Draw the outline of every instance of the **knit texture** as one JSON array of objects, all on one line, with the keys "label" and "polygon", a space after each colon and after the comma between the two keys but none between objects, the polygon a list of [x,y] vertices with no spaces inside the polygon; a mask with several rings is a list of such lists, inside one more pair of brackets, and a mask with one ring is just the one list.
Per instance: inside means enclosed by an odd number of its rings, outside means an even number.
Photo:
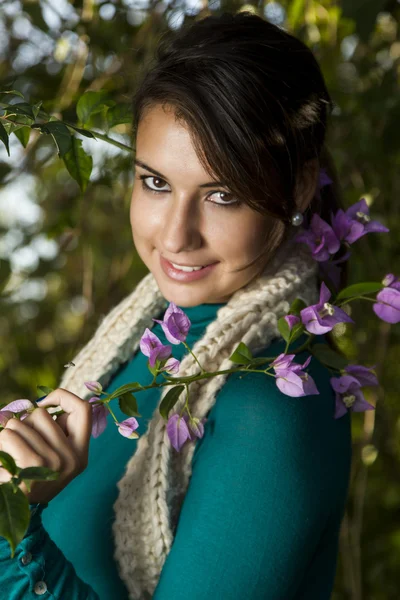
[{"label": "knit texture", "polygon": [[[115,542],[115,559],[131,600],[146,600],[151,598],[158,582],[162,568],[172,544],[182,504],[190,480],[195,441],[186,443],[178,454],[171,445],[166,430],[166,423],[156,408],[145,434],[139,438],[136,451],[127,464],[125,472],[118,484],[119,494],[114,506],[115,516],[113,531]],[[260,276],[232,295],[227,304],[219,309],[215,319],[192,349],[204,369],[210,371],[229,369],[234,366],[229,358],[241,340],[254,352],[267,347],[273,339],[280,336],[277,326],[278,319],[288,313],[292,301],[299,297],[308,305],[318,301],[317,264],[305,247],[289,239],[283,244]],[[98,380],[106,387],[119,366],[129,360],[135,352],[146,327],[151,329],[154,324],[153,318],[169,305],[161,294],[154,277],[150,272],[136,287],[133,292],[119,303],[102,321],[93,337],[73,360],[76,366],[65,373],[60,386],[84,398],[89,398],[91,394],[84,385],[84,381]],[[213,405],[218,391],[226,380],[227,375],[220,376],[191,383],[189,401],[191,413],[200,419],[207,416]],[[180,365],[179,376],[195,375],[201,371],[191,354],[186,354]],[[181,411],[186,399],[184,392],[170,414]],[[160,403],[170,387],[160,390]]]}]

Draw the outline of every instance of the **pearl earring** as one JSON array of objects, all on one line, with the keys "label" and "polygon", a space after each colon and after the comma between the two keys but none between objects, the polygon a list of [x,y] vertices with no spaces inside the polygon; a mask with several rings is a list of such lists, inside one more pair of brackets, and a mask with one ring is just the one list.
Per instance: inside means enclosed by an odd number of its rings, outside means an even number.
[{"label": "pearl earring", "polygon": [[297,211],[296,211],[292,214],[291,221],[292,225],[294,226],[298,226],[302,224],[303,220],[303,216],[301,212]]}]

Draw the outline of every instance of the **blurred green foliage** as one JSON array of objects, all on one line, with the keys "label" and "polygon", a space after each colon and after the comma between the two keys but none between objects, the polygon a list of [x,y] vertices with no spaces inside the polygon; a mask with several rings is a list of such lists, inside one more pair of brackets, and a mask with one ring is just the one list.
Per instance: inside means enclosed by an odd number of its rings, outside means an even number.
[{"label": "blurred green foliage", "polygon": [[[400,274],[400,105],[399,82],[400,76],[399,1],[377,0],[300,0],[246,4],[237,0],[159,2],[151,0],[79,0],[68,2],[5,0],[0,5],[0,90],[18,90],[24,97],[0,94],[0,106],[25,102],[36,107],[33,115],[19,105],[17,129],[1,111],[0,146],[0,281],[4,291],[0,301],[0,378],[3,404],[18,398],[37,398],[37,384],[56,388],[64,367],[91,336],[104,315],[134,288],[147,271],[134,249],[129,225],[129,206],[133,177],[133,131],[130,115],[130,99],[139,71],[151,58],[163,31],[209,14],[247,9],[264,16],[304,40],[312,49],[321,66],[335,105],[327,140],[341,180],[347,206],[365,196],[374,218],[389,227],[391,234],[369,234],[354,245],[349,282],[380,281],[388,271]],[[338,343],[351,359],[365,365],[375,365],[382,387],[366,389],[366,399],[377,404],[377,410],[353,415],[354,460],[348,505],[341,532],[339,560],[333,600],[398,600],[400,585],[400,420],[399,397],[400,328],[380,321],[365,303],[351,304],[355,327],[338,328]],[[76,172],[76,156],[81,156],[82,168]],[[5,149],[9,134],[9,157]]]}]

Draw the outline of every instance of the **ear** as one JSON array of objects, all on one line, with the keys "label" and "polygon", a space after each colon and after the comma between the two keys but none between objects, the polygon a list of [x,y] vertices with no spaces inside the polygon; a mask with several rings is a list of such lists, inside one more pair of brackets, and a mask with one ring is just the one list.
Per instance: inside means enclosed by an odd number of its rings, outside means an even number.
[{"label": "ear", "polygon": [[297,185],[295,197],[297,208],[302,213],[307,209],[315,194],[319,177],[319,162],[317,158],[306,161],[303,171],[301,180]]}]

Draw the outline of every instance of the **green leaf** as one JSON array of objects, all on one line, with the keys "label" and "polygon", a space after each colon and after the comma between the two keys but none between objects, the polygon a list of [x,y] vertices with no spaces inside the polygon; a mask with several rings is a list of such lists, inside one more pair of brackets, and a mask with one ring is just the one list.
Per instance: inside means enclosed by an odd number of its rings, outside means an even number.
[{"label": "green leaf", "polygon": [[240,342],[239,344],[229,359],[233,362],[237,364],[246,364],[250,363],[253,357],[249,349],[244,342]]},{"label": "green leaf", "polygon": [[304,309],[307,305],[306,304],[302,299],[298,298],[296,298],[292,303],[289,310],[289,314],[293,315],[298,316],[300,315],[300,311]]},{"label": "green leaf", "polygon": [[356,296],[360,296],[366,294],[377,292],[381,290],[385,287],[382,283],[374,282],[364,282],[362,283],[354,284],[347,287],[342,290],[341,291],[336,298],[336,300],[339,300]]},{"label": "green leaf", "polygon": [[64,122],[67,126],[75,130],[82,135],[83,135],[86,137],[96,139],[96,137],[93,133],[92,131],[78,127],[66,122]]},{"label": "green leaf", "polygon": [[347,359],[333,350],[326,344],[316,344],[311,346],[310,350],[313,355],[322,363],[329,367],[337,369],[344,369],[349,363]]},{"label": "green leaf", "polygon": [[289,341],[290,331],[289,325],[283,316],[278,321],[277,323],[278,329],[282,336],[285,341],[287,342]]},{"label": "green leaf", "polygon": [[2,291],[6,286],[12,273],[9,261],[0,258],[0,294]]},{"label": "green leaf", "polygon": [[46,467],[39,466],[37,467],[29,467],[21,470],[18,477],[22,480],[46,480],[48,481],[58,479],[59,475],[58,472]]},{"label": "green leaf", "polygon": [[8,156],[10,156],[9,145],[9,136],[6,130],[1,121],[0,122],[0,138],[4,144],[6,148]]},{"label": "green leaf", "polygon": [[159,360],[157,359],[155,363],[154,367],[150,367],[149,360],[147,364],[149,370],[153,376],[156,376],[158,372],[161,365],[161,360]]},{"label": "green leaf", "polygon": [[35,120],[36,119],[40,111],[42,103],[42,101],[39,101],[39,102],[33,105],[32,107],[32,111],[34,115]]},{"label": "green leaf", "polygon": [[18,472],[18,468],[13,457],[9,454],[1,450],[0,451],[0,462],[5,469],[14,476]]},{"label": "green leaf", "polygon": [[109,129],[119,124],[132,123],[132,119],[131,106],[128,104],[117,104],[109,108],[106,114],[106,119]]},{"label": "green leaf", "polygon": [[14,558],[15,549],[22,540],[28,528],[30,520],[30,515],[29,502],[27,496],[18,488],[14,492],[14,486],[9,482],[0,485],[0,536],[3,536],[9,542],[11,549],[11,557]]},{"label": "green leaf", "polygon": [[294,325],[290,333],[290,343],[291,343],[298,339],[303,334],[305,329],[303,324],[304,323],[300,322]]},{"label": "green leaf", "polygon": [[46,396],[52,392],[53,391],[55,391],[51,388],[46,386],[37,386],[37,389],[41,395],[46,395]]},{"label": "green leaf", "polygon": [[51,121],[40,125],[40,128],[43,133],[51,134],[57,146],[58,150],[58,154],[61,159],[72,149],[72,141],[74,137],[70,132],[67,126],[63,123],[59,121]]},{"label": "green leaf", "polygon": [[163,399],[160,405],[159,410],[160,414],[164,419],[168,419],[168,415],[170,411],[176,403],[185,387],[184,385],[179,385],[170,389]]},{"label": "green leaf", "polygon": [[109,395],[109,400],[120,397],[126,393],[130,392],[134,390],[140,389],[144,386],[136,382],[132,382],[132,383],[122,385]]},{"label": "green leaf", "polygon": [[23,100],[24,98],[24,97],[22,93],[16,90],[8,90],[6,91],[0,91],[0,99],[3,94],[10,94],[21,97]]},{"label": "green leaf", "polygon": [[119,399],[119,406],[122,412],[127,415],[131,417],[141,416],[138,410],[137,402],[135,396],[130,392],[123,394]]},{"label": "green leaf", "polygon": [[25,149],[29,141],[30,136],[31,128],[27,126],[22,126],[24,127],[18,127],[18,129],[15,129],[13,133],[19,140]]},{"label": "green leaf", "polygon": [[85,92],[79,99],[76,110],[80,123],[85,124],[93,114],[101,112],[107,106],[115,104],[114,101],[110,100],[108,92],[103,90],[99,92],[91,91]]},{"label": "green leaf", "polygon": [[[32,118],[25,115],[20,115],[16,116],[10,116],[8,121],[4,122],[3,124],[6,130],[9,135],[15,131],[19,129],[25,125],[31,127],[33,127]],[[18,119],[18,122],[15,122],[14,119]]]},{"label": "green leaf", "polygon": [[35,120],[35,116],[32,107],[29,103],[25,102],[18,102],[20,103],[11,104],[13,105],[7,104],[5,105],[5,109],[7,113],[14,113],[24,115],[29,117],[33,120]]},{"label": "green leaf", "polygon": [[161,374],[167,381],[179,383],[188,383],[192,382],[197,375],[185,376],[180,377],[178,376],[169,376],[163,372]]},{"label": "green leaf", "polygon": [[82,147],[82,141],[73,136],[72,137],[72,147],[63,157],[65,165],[70,174],[78,183],[83,193],[85,191],[90,178],[93,162],[92,157],[85,152]]}]

